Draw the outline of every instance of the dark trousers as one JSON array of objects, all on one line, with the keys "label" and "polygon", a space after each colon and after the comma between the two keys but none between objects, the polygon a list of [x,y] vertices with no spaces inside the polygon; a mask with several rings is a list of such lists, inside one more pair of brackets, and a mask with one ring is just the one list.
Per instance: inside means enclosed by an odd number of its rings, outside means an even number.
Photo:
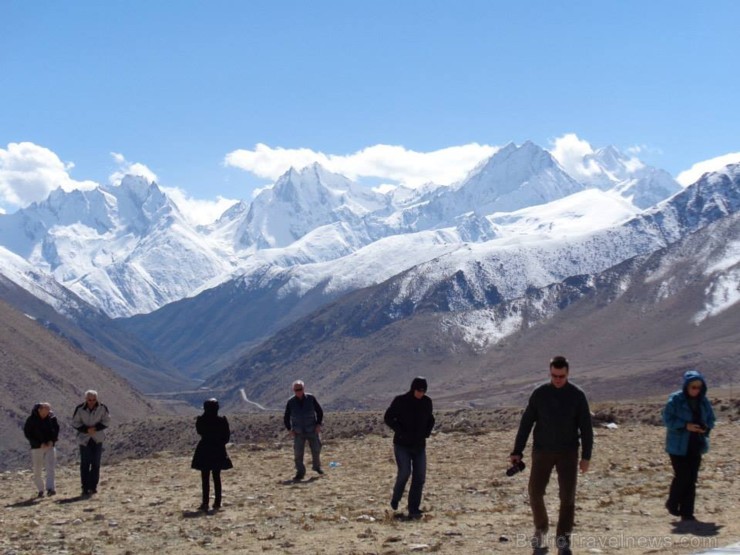
[{"label": "dark trousers", "polygon": [[397,504],[402,498],[406,484],[411,475],[411,484],[408,497],[408,508],[409,514],[419,513],[422,495],[426,474],[426,457],[425,448],[411,448],[394,444],[394,453],[397,466],[397,475],[395,484],[393,489],[392,504]]},{"label": "dark trousers", "polygon": [[221,469],[214,469],[212,470],[201,470],[202,486],[202,505],[206,507],[208,506],[210,494],[210,476],[212,473],[214,485],[214,507],[218,508],[221,506],[222,496]]},{"label": "dark trousers", "polygon": [[532,451],[532,464],[528,488],[535,529],[544,532],[548,530],[549,522],[544,497],[553,467],[557,470],[560,503],[558,523],[556,532],[557,536],[570,536],[574,523],[578,462],[578,450],[560,452],[548,452]]},{"label": "dark trousers", "polygon": [[671,462],[674,472],[674,476],[670,487],[668,503],[669,508],[683,517],[693,517],[696,491],[696,484],[701,463],[701,452],[684,456],[670,455]]},{"label": "dark trousers", "polygon": [[91,492],[96,490],[98,485],[103,447],[102,443],[97,443],[91,439],[88,443],[79,447],[80,453],[80,469],[81,485],[83,492]]},{"label": "dark trousers", "polygon": [[315,471],[321,468],[320,456],[321,446],[321,442],[319,436],[316,432],[310,433],[296,433],[294,437],[294,457],[297,476],[304,477],[306,470],[303,460],[304,460],[305,444],[308,441],[312,457],[312,467]]}]

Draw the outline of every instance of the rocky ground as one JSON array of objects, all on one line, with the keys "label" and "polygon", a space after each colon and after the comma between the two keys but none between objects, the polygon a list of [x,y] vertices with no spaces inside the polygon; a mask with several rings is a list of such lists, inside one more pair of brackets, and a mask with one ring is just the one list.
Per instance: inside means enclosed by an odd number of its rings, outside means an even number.
[{"label": "rocky ground", "polygon": [[[293,484],[292,448],[288,437],[279,429],[280,415],[230,416],[235,442],[229,449],[235,468],[224,473],[224,506],[220,512],[197,513],[200,492],[199,473],[188,468],[196,437],[190,433],[191,419],[158,422],[152,429],[153,445],[147,445],[140,430],[124,429],[113,435],[98,494],[88,499],[79,498],[77,466],[67,461],[58,470],[57,496],[36,500],[29,470],[0,473],[5,502],[0,513],[0,554],[43,553],[287,553],[396,554],[416,552],[461,553],[527,553],[531,526],[526,489],[528,470],[509,478],[505,473],[519,411],[482,412],[459,411],[439,414],[440,426],[428,443],[428,477],[423,504],[424,519],[410,522],[397,518],[388,503],[395,471],[390,437],[377,414],[327,414],[323,454],[324,477],[309,472],[305,481]],[[737,402],[719,401],[716,407],[719,419],[710,452],[703,461],[697,503],[698,524],[683,526],[663,508],[671,476],[670,465],[663,451],[664,429],[657,424],[660,407],[640,404],[596,407],[596,444],[591,470],[580,478],[574,544],[575,553],[692,553],[740,541],[740,425]],[[553,483],[547,496],[551,516],[557,512],[557,489]],[[617,428],[603,427],[609,421],[617,421]]]}]

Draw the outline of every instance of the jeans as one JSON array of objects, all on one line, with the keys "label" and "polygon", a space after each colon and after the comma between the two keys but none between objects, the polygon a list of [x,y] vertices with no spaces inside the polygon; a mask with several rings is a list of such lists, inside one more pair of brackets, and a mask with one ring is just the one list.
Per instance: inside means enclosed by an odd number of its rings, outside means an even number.
[{"label": "jeans", "polygon": [[544,497],[553,467],[557,470],[560,502],[558,523],[556,533],[558,537],[569,536],[572,531],[574,523],[578,462],[578,451],[548,452],[536,451],[532,450],[532,464],[528,489],[535,530],[543,532],[548,531],[549,523]]},{"label": "jeans", "polygon": [[221,470],[215,469],[210,470],[201,470],[202,486],[202,504],[204,507],[208,507],[210,492],[210,475],[212,472],[214,485],[214,496],[215,494],[214,505],[215,508],[220,508],[222,499],[222,495]]},{"label": "jeans", "polygon": [[670,455],[671,462],[674,472],[674,477],[671,483],[669,497],[667,505],[673,510],[678,513],[683,517],[694,517],[694,509],[697,479],[702,457],[701,453],[697,453],[685,456]]},{"label": "jeans", "polygon": [[305,475],[306,469],[303,461],[305,449],[305,442],[308,441],[312,457],[312,467],[315,471],[321,468],[320,458],[321,444],[319,436],[316,432],[306,433],[300,433],[296,432],[294,438],[294,455],[296,472],[298,476],[302,477]]},{"label": "jeans", "polygon": [[86,445],[80,445],[80,455],[81,459],[80,468],[81,484],[83,492],[92,492],[96,490],[99,480],[99,475],[103,448],[103,444],[95,442],[91,439]]},{"label": "jeans", "polygon": [[426,453],[424,447],[418,448],[411,448],[394,444],[394,453],[398,471],[395,484],[393,490],[392,503],[394,506],[399,503],[403,495],[406,484],[410,476],[412,477],[408,498],[408,508],[409,514],[416,514],[420,513],[420,506],[426,474]]},{"label": "jeans", "polygon": [[32,457],[33,475],[34,482],[39,492],[44,492],[44,482],[42,478],[42,467],[44,467],[46,472],[46,490],[55,490],[55,474],[56,454],[55,447],[42,447],[31,450]]}]

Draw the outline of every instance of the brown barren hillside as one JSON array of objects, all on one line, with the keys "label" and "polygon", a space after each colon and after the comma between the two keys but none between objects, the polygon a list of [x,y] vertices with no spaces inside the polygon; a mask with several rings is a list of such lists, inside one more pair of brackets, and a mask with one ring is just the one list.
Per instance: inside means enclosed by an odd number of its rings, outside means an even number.
[{"label": "brown barren hillside", "polygon": [[95,389],[99,391],[101,401],[108,406],[115,421],[119,422],[135,418],[142,418],[160,410],[141,395],[125,380],[61,338],[46,329],[30,318],[0,300],[0,469],[11,468],[27,458],[27,444],[22,432],[22,427],[34,404],[40,401],[50,402],[61,426],[60,456],[64,459],[75,455],[75,449],[71,440],[73,433],[69,424],[75,405],[82,401],[85,389]]},{"label": "brown barren hillside", "polygon": [[[228,448],[236,468],[224,472],[224,509],[206,514],[195,511],[200,501],[200,474],[189,468],[195,437],[192,418],[158,418],[141,424],[137,431],[133,422],[112,430],[109,461],[103,468],[99,494],[89,499],[78,498],[79,478],[75,464],[66,464],[59,469],[58,496],[37,500],[28,470],[0,473],[5,500],[0,519],[3,529],[0,544],[1,553],[180,553],[395,554],[435,552],[456,554],[527,553],[532,526],[527,500],[527,472],[511,477],[504,475],[519,413],[516,409],[496,411],[454,411],[438,413],[439,427],[428,443],[428,476],[422,508],[426,514],[420,522],[406,522],[395,517],[388,504],[395,470],[389,431],[382,425],[380,413],[327,413],[323,454],[324,477],[310,472],[302,483],[293,483],[292,444],[281,429],[281,414],[229,415],[235,443]],[[690,553],[740,541],[740,430],[738,403],[732,399],[716,400],[719,422],[713,434],[713,448],[705,458],[700,476],[697,509],[698,523],[684,527],[663,508],[671,476],[670,464],[663,450],[664,429],[657,424],[660,404],[595,405],[596,443],[591,471],[580,477],[574,542],[575,553]],[[557,512],[557,489],[551,486],[547,499],[551,516]],[[617,429],[603,427],[607,420],[617,420]]]}]

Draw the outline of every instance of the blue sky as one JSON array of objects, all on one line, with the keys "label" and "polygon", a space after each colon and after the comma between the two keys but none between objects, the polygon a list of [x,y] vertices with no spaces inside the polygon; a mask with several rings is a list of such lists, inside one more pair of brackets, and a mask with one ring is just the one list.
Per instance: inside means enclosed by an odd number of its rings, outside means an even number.
[{"label": "blue sky", "polygon": [[18,2],[0,0],[0,210],[11,212],[55,188],[108,184],[127,171],[155,176],[158,182],[206,205],[218,197],[249,199],[254,188],[271,183],[285,165],[305,163],[319,153],[353,177],[384,182],[452,179],[448,166],[467,167],[506,143],[530,140],[548,149],[565,135],[578,147],[614,145],[676,175],[699,162],[740,151],[739,1],[591,1],[587,2],[517,1],[260,1],[135,1]]}]

